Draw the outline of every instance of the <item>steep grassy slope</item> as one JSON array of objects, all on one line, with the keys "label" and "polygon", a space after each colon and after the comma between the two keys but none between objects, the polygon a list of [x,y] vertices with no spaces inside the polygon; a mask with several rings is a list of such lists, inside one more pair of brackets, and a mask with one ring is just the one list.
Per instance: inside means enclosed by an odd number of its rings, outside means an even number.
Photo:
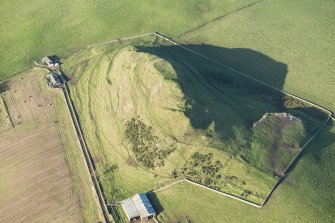
[{"label": "steep grassy slope", "polygon": [[299,162],[286,181],[281,184],[274,193],[272,197],[264,208],[260,209],[255,208],[225,197],[221,197],[207,191],[188,184],[179,184],[159,192],[155,195],[151,193],[151,199],[156,202],[156,207],[161,207],[159,218],[162,222],[186,222],[186,218],[194,222],[245,222],[249,223],[270,222],[295,222],[299,223],[314,222],[320,222],[329,223],[334,222],[335,213],[334,208],[335,193],[333,184],[335,181],[334,166],[333,161],[335,158],[335,124],[330,122],[315,141],[310,144]]},{"label": "steep grassy slope", "polygon": [[[235,75],[178,47],[167,45],[158,39],[147,38],[134,43],[113,44],[81,50],[67,59],[64,63],[65,72],[71,77],[71,91],[88,145],[91,151],[108,201],[119,200],[139,191],[147,191],[184,177],[219,190],[228,192],[260,204],[269,192],[276,179],[273,175],[281,175],[288,164],[311,135],[315,133],[325,120],[322,113],[307,106]],[[267,114],[259,123],[254,125],[266,112],[282,112],[277,114]],[[287,113],[294,115],[295,117],[287,116]]]},{"label": "steep grassy slope", "polygon": [[[306,0],[293,1],[287,0],[280,1],[271,0],[264,1],[211,23],[195,31],[189,33],[181,37],[181,40],[189,42],[204,42],[208,44],[230,48],[249,48],[263,53],[277,60],[281,61],[287,65],[287,76],[282,86],[282,78],[276,67],[268,67],[260,61],[258,57],[252,57],[247,54],[225,55],[213,50],[207,50],[202,52],[222,62],[272,85],[281,87],[290,92],[320,104],[334,111],[335,111],[335,100],[332,98],[335,93],[335,83],[333,75],[335,64],[333,59],[335,56],[335,46],[333,42],[335,34],[335,29],[332,24],[335,19],[335,3],[331,0],[320,1]],[[244,65],[250,63],[260,65],[252,70],[246,69]]]},{"label": "steep grassy slope", "polygon": [[17,0],[13,1],[0,1],[0,40],[1,44],[0,67],[0,80],[1,80],[32,64],[32,60],[38,59],[45,55],[52,54],[64,55],[68,51],[88,44],[147,32],[160,31],[170,35],[174,35],[234,9],[250,3],[252,0],[238,0],[220,1],[216,0],[186,1],[177,2],[171,1],[97,1],[83,0],[70,1],[63,0],[52,3],[44,0],[31,1]]}]

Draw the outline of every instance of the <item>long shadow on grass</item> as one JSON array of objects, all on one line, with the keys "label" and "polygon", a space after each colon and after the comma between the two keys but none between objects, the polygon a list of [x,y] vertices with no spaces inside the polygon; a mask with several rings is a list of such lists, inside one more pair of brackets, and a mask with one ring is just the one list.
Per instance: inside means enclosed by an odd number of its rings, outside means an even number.
[{"label": "long shadow on grass", "polygon": [[[282,112],[287,112],[302,119],[306,134],[305,140],[318,130],[327,117],[316,109],[304,106],[302,102],[298,101],[268,87],[251,80],[231,70],[218,65],[175,45],[157,45],[153,46],[138,46],[136,51],[149,53],[164,60],[154,62],[155,67],[166,79],[177,83],[185,96],[185,108],[175,112],[182,112],[188,117],[193,128],[203,132],[212,142],[212,146],[220,149],[224,149],[233,154],[241,156],[244,160],[261,169],[272,169],[275,175],[286,168],[269,159],[278,159],[279,154],[275,154],[277,145],[273,145],[276,140],[267,144],[260,149],[253,150],[252,145],[255,141],[252,131],[253,124],[259,120],[265,113]],[[200,53],[248,75],[263,81],[270,83],[278,89],[282,89],[284,84],[288,69],[286,64],[275,60],[261,53],[251,49],[239,48],[232,49],[203,44],[199,45],[188,44],[183,46]],[[264,158],[263,150],[271,150]],[[273,137],[282,137],[280,133]],[[168,69],[171,64],[172,68]]]},{"label": "long shadow on grass", "polygon": [[[177,75],[174,77],[169,77],[167,73],[165,77],[178,83],[186,98],[186,109],[184,112],[190,120],[193,127],[197,129],[207,129],[213,122],[215,130],[229,137],[233,126],[240,126],[245,125],[250,127],[255,121],[259,120],[264,113],[277,111],[282,109],[280,105],[282,95],[274,92],[270,89],[255,83],[227,69],[221,67],[215,64],[189,52],[177,46],[158,46],[154,47],[137,47],[138,51],[153,54],[167,61],[171,64]],[[276,61],[265,55],[250,49],[231,49],[202,44],[203,45],[186,45],[186,47],[198,52],[206,53],[210,51],[210,58],[219,59],[213,55],[220,56],[219,60],[224,62],[230,66],[246,72],[251,75],[260,73],[265,77],[269,76],[276,79],[277,87],[281,89],[284,83],[287,72],[287,65]],[[166,69],[158,64],[157,67],[163,74],[169,72]],[[262,96],[261,100],[254,98],[260,95]]]}]

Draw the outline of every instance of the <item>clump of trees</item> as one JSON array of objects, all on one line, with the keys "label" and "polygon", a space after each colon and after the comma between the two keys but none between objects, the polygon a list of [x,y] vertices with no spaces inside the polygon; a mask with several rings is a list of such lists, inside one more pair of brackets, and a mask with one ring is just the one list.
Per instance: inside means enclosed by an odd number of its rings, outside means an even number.
[{"label": "clump of trees", "polygon": [[148,126],[137,117],[127,122],[126,125],[125,135],[131,146],[131,149],[135,156],[137,162],[138,162],[142,165],[147,168],[153,169],[158,166],[159,167],[164,166],[164,160],[176,149],[175,144],[166,145],[155,135],[151,126]]}]

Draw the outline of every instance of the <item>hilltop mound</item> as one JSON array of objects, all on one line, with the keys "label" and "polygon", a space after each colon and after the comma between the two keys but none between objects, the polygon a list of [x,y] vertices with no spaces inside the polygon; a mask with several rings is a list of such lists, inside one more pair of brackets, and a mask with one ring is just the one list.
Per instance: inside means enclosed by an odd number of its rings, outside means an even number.
[{"label": "hilltop mound", "polygon": [[[159,187],[180,178],[187,178],[215,189],[231,193],[259,203],[266,197],[276,179],[273,175],[278,175],[295,156],[302,142],[305,141],[319,123],[305,113],[303,108],[291,109],[289,113],[302,120],[294,125],[284,125],[268,116],[253,128],[252,124],[259,120],[266,111],[281,112],[290,110],[282,105],[282,96],[233,75],[219,67],[175,47],[157,44],[157,39],[154,44],[140,42],[133,45],[125,44],[83,50],[69,58],[65,63],[67,72],[71,79],[71,93],[76,106],[86,139],[99,173],[108,200],[124,198],[138,191],[144,191]],[[268,131],[280,123],[281,131]],[[297,132],[291,137],[287,137],[293,132]]]}]

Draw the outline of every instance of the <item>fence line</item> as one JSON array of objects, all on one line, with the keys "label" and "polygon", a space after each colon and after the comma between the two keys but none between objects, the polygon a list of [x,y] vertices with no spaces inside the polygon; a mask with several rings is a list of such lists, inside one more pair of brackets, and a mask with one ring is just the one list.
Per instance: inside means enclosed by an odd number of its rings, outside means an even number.
[{"label": "fence line", "polygon": [[283,173],[285,175],[296,160],[298,157],[303,151],[312,140],[318,135],[328,122],[330,120],[331,116],[329,116],[327,120],[325,122],[312,137],[306,142],[300,150],[298,154],[296,156],[287,167]]},{"label": "fence line", "polygon": [[132,36],[123,38],[117,39],[112,40],[98,43],[85,46],[84,48],[87,48],[99,45],[107,44],[115,42],[119,42],[119,40],[127,40],[131,39],[138,38],[151,35],[156,34],[152,32],[149,33],[147,33],[139,35]]},{"label": "fence line", "polygon": [[187,179],[180,180],[156,190],[153,192],[157,192],[180,182],[185,181],[192,184],[206,189],[228,197],[235,199],[242,202],[258,208],[262,208],[266,203],[269,199],[273,192],[286,176],[287,172],[296,161],[297,159],[310,142],[318,135],[328,122],[330,119],[335,120],[332,116],[332,112],[314,103],[277,88],[271,85],[250,76],[244,73],[226,65],[190,49],[180,44],[174,40],[164,36],[156,32],[154,34],[159,37],[164,39],[171,43],[180,47],[183,49],[201,57],[222,67],[226,68],[236,73],[268,87],[274,90],[282,93],[304,102],[308,104],[318,108],[325,112],[329,115],[327,119],[324,123],[318,130],[303,146],[300,151],[290,163],[282,174],[284,175],[280,177],[262,204],[260,205],[254,203],[227,193],[215,190],[206,186],[196,183]]},{"label": "fence line", "polygon": [[199,53],[184,46],[180,44],[174,40],[164,36],[161,34],[157,32],[153,33],[157,36],[162,38],[186,50],[203,58],[216,64],[220,66],[228,69],[243,76],[252,80],[268,87],[276,91],[278,91],[282,93],[292,97],[296,99],[298,99],[313,106],[318,108],[326,112],[327,114],[332,115],[332,112],[314,103],[307,100],[294,95],[283,90],[277,88],[271,85],[252,77],[244,73],[233,68],[223,64],[217,61]]},{"label": "fence line", "polygon": [[263,207],[267,202],[271,196],[274,191],[281,182],[287,177],[287,173],[288,171],[296,161],[301,154],[310,142],[318,135],[328,122],[331,118],[331,116],[329,116],[327,120],[324,123],[318,130],[301,148],[299,152],[293,159],[284,171],[282,175],[278,180],[262,204]]},{"label": "fence line", "polygon": [[78,119],[77,118],[74,106],[72,103],[70,95],[67,84],[65,82],[63,88],[63,90],[64,96],[66,100],[66,103],[70,113],[72,121],[76,131],[78,139],[79,140],[82,151],[85,158],[86,164],[90,173],[94,188],[96,192],[100,206],[100,210],[101,210],[106,222],[106,223],[110,222],[108,209],[106,204],[100,187],[99,182],[95,173],[94,165],[92,160],[91,159],[90,154],[83,136]]},{"label": "fence line", "polygon": [[206,186],[192,181],[186,178],[185,178],[178,180],[168,185],[162,187],[152,191],[148,193],[150,193],[154,192],[155,193],[170,187],[174,185],[182,182],[186,182],[205,189],[216,193],[222,195],[239,201],[244,203],[258,208],[262,208],[262,205],[260,205],[250,201],[244,199],[228,193],[226,192],[219,191]]},{"label": "fence line", "polygon": [[[298,154],[292,161],[284,172],[285,173],[293,164],[304,149],[321,131],[329,120],[330,119],[335,120],[332,116],[332,112],[312,102],[289,93],[283,90],[277,88],[250,76],[233,68],[223,64],[217,61],[206,56],[196,52],[186,47],[181,45],[175,41],[156,32],[152,32],[154,33],[149,33],[123,38],[103,42],[89,45],[85,46],[87,48],[100,45],[126,40],[146,36],[152,35],[153,34],[170,42],[186,50],[216,64],[220,66],[228,69],[243,76],[277,91],[294,98],[302,101],[320,109],[326,112],[329,116],[326,122],[322,126],[306,143]],[[277,182],[263,203],[260,205],[247,200],[243,199],[231,194],[213,189],[201,184],[199,184],[188,179],[182,179],[165,186],[153,191],[154,192],[158,192],[181,182],[186,182],[194,185],[208,190],[216,193],[239,201],[244,203],[258,208],[262,208],[270,197],[272,193],[275,189],[280,183],[286,175],[283,175]],[[91,173],[94,184],[96,188],[99,199],[105,218],[109,219],[108,214],[107,207],[104,200],[97,180],[93,171],[93,174]],[[90,157],[84,156],[89,159],[88,162],[89,169],[93,168],[90,162]],[[66,98],[66,100],[71,100],[66,88],[65,89],[66,93],[70,99]],[[70,101],[69,110],[72,105],[71,101]],[[79,138],[83,139],[82,134]],[[85,144],[84,148],[88,151]],[[80,129],[78,122],[77,124]],[[74,123],[76,121],[73,119]]]}]

